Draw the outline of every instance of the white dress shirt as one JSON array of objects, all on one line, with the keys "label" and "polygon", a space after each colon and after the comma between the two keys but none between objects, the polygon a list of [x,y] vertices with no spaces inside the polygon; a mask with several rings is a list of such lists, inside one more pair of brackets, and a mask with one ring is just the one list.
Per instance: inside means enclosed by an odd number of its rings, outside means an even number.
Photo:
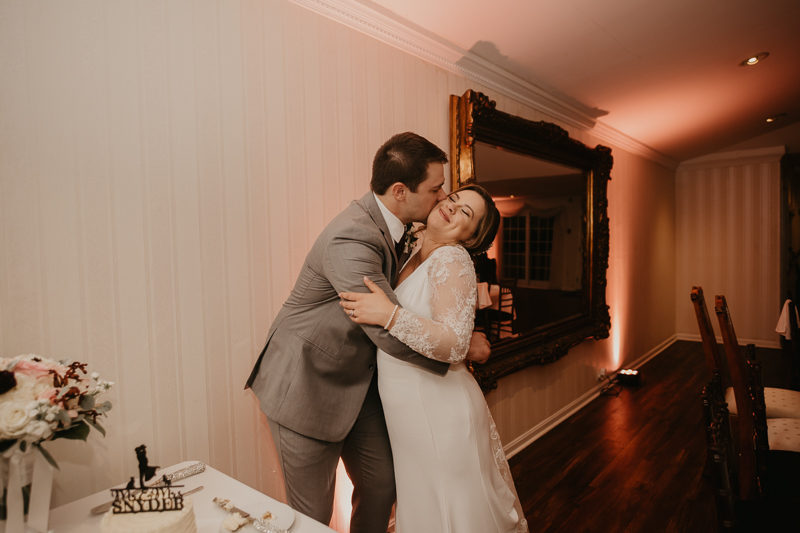
[{"label": "white dress shirt", "polygon": [[386,222],[391,235],[395,243],[400,242],[405,232],[405,226],[382,202],[380,198],[373,192],[379,208]]}]

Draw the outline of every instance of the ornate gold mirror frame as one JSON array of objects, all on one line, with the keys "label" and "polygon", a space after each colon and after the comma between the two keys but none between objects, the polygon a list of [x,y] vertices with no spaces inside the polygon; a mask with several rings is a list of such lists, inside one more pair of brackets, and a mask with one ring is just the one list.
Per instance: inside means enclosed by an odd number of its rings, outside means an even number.
[{"label": "ornate gold mirror frame", "polygon": [[609,307],[606,303],[606,292],[609,249],[609,221],[607,215],[607,187],[613,162],[610,149],[599,145],[593,149],[570,137],[567,131],[552,123],[531,121],[496,110],[496,103],[481,93],[469,90],[462,96],[450,96],[452,185],[454,189],[468,183],[481,183],[481,175],[476,175],[475,152],[476,142],[571,168],[583,176],[585,194],[582,209],[582,240],[579,253],[583,260],[579,296],[582,300],[579,314],[492,342],[492,356],[486,364],[474,366],[474,375],[485,393],[496,387],[498,379],[528,366],[552,363],[567,354],[568,350],[588,338],[601,339],[609,337],[610,321]]}]

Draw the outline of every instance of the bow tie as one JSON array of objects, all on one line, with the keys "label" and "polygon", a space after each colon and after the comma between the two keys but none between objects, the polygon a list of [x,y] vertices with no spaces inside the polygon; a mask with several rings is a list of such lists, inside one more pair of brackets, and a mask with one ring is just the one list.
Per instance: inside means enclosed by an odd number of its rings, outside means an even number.
[{"label": "bow tie", "polygon": [[399,262],[400,257],[404,254],[406,244],[408,240],[409,231],[413,225],[408,223],[405,227],[404,233],[401,238],[395,245],[396,254]]}]

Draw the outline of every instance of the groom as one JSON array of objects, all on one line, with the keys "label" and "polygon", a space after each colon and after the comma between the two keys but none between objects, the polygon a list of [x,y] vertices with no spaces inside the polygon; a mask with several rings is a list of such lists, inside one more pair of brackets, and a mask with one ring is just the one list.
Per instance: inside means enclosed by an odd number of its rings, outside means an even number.
[{"label": "groom", "polygon": [[[338,293],[347,291],[368,292],[362,278],[369,277],[397,304],[391,284],[405,258],[406,224],[424,221],[435,205],[447,197],[443,189],[446,154],[424,137],[409,132],[393,136],[379,149],[373,161],[371,191],[353,203],[327,225],[308,254],[292,292],[272,324],[264,348],[246,384],[255,394],[268,421],[284,476],[289,506],[327,525],[332,514],[336,470],[340,456],[354,485],[351,533],[385,533],[395,497],[395,488],[391,449],[377,387],[376,346],[402,360],[408,361],[443,376],[450,365],[420,356],[380,327],[354,324],[340,307]],[[482,362],[489,358],[490,347],[484,336],[475,332],[467,359]]]}]

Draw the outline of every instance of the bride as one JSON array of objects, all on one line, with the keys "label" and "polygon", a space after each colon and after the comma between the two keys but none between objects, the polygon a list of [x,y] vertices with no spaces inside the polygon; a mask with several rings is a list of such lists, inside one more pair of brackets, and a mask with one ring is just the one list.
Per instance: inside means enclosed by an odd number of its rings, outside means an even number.
[{"label": "bride", "polygon": [[452,363],[444,378],[378,350],[378,383],[393,453],[397,488],[396,529],[397,533],[430,532],[452,533],[475,532],[520,533],[528,530],[495,425],[480,389],[464,364],[472,333],[477,296],[476,279],[471,256],[489,249],[500,223],[498,211],[488,193],[478,185],[468,185],[455,191],[435,207],[428,217],[425,229],[419,232],[414,252],[398,276],[395,293],[402,307],[394,306],[376,284],[365,278],[370,293],[341,293],[342,305],[355,323],[384,326],[393,336],[426,357]]}]

